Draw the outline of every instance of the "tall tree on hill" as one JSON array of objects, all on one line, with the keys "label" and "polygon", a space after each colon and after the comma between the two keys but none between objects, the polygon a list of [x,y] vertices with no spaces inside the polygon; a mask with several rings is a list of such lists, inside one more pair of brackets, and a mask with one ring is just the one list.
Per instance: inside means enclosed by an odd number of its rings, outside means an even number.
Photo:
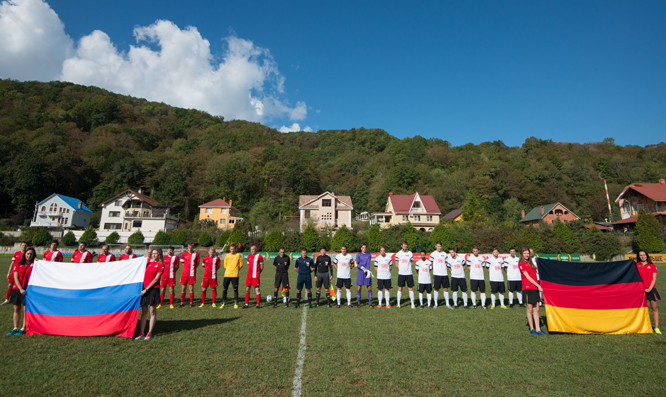
[{"label": "tall tree on hill", "polygon": [[664,233],[658,220],[651,214],[640,208],[636,223],[636,229],[634,235],[633,245],[638,250],[644,250],[650,253],[659,253],[665,249],[666,249],[666,243],[664,239]]},{"label": "tall tree on hill", "polygon": [[474,193],[470,188],[467,195],[466,200],[463,204],[462,209],[462,215],[463,221],[474,225],[482,222],[485,218],[485,212],[481,206]]},{"label": "tall tree on hill", "polygon": [[368,186],[361,180],[357,185],[354,193],[352,197],[353,206],[356,212],[363,212],[368,210],[370,190]]}]

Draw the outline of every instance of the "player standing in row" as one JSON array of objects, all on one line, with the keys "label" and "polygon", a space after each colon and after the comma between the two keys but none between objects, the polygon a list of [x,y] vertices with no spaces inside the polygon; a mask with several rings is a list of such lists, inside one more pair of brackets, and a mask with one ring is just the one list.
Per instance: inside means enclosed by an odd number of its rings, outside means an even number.
[{"label": "player standing in row", "polygon": [[127,244],[124,249],[124,254],[121,255],[119,259],[120,261],[125,260],[134,259],[138,257],[133,253],[132,248],[129,244]]},{"label": "player standing in row", "polygon": [[140,334],[134,339],[137,340],[144,338],[144,334],[147,316],[150,311],[150,316],[148,332],[145,336],[146,341],[151,339],[156,320],[156,307],[159,302],[160,280],[164,270],[164,262],[162,250],[158,248],[154,250],[150,250],[151,255],[147,257],[147,264],[144,276],[143,289],[141,292],[141,308],[140,329],[139,327]]},{"label": "player standing in row", "polygon": [[277,299],[278,291],[281,285],[286,291],[286,297],[285,307],[288,307],[289,303],[289,279],[288,270],[290,266],[290,260],[289,256],[285,255],[285,250],[282,246],[279,250],[279,255],[274,259],[273,264],[276,271],[274,283],[274,303],[273,308],[277,308]]},{"label": "player standing in row", "polygon": [[115,255],[109,252],[109,246],[105,244],[102,247],[102,252],[101,254],[97,256],[97,262],[99,263],[103,263],[112,262],[116,261]]},{"label": "player standing in row", "polygon": [[378,304],[377,308],[382,309],[382,299],[385,298],[386,306],[387,309],[391,309],[390,300],[390,289],[392,288],[391,281],[391,271],[393,264],[391,257],[386,255],[386,250],[384,246],[381,246],[379,255],[374,258],[374,265],[377,269]]},{"label": "player standing in row", "polygon": [[57,241],[53,241],[50,245],[50,249],[44,252],[43,256],[43,260],[45,261],[56,262],[63,262],[63,257],[62,253],[58,250],[59,243]]},{"label": "player standing in row", "polygon": [[91,252],[87,250],[87,246],[85,242],[81,242],[78,247],[79,248],[73,252],[71,263],[92,263],[93,256]]},{"label": "player standing in row", "polygon": [[18,263],[25,252],[27,248],[27,243],[23,242],[20,245],[20,251],[15,252],[12,257],[11,262],[7,274],[8,288],[6,292],[6,298],[2,304],[3,305],[8,303],[14,286],[14,282],[13,269],[15,264]]},{"label": "player standing in row", "polygon": [[458,304],[457,298],[458,296],[458,289],[461,289],[464,308],[467,309],[468,305],[467,286],[465,276],[465,269],[466,263],[464,259],[456,253],[455,249],[449,249],[449,255],[446,260],[447,264],[451,272],[451,288],[454,307],[457,308]]},{"label": "player standing in row", "polygon": [[173,309],[174,289],[176,282],[175,278],[180,264],[180,259],[174,252],[174,247],[170,246],[167,249],[168,255],[164,257],[164,272],[163,272],[160,284],[160,305],[156,308],[159,309],[163,305],[165,289],[168,285],[170,294],[170,308]]},{"label": "player standing in row", "polygon": [[537,269],[536,265],[532,260],[533,258],[529,249],[524,246],[521,250],[521,262],[519,264],[523,281],[523,287],[527,306],[526,313],[531,335],[548,335],[540,327],[539,307],[538,303],[541,301],[540,294],[542,289],[537,280]]},{"label": "player standing in row", "polygon": [[509,295],[509,308],[513,307],[514,292],[518,292],[517,295],[520,307],[523,307],[522,284],[522,279],[519,267],[520,258],[517,257],[515,248],[511,248],[509,257],[505,259],[506,265],[504,269],[507,275]]},{"label": "player standing in row", "polygon": [[320,247],[320,255],[316,258],[315,263],[317,270],[315,277],[315,282],[317,290],[316,295],[316,307],[319,307],[319,303],[321,294],[321,287],[324,286],[328,308],[331,308],[330,293],[330,284],[332,280],[332,260],[326,253],[326,247]]},{"label": "player standing in row", "polygon": [[243,308],[249,308],[250,288],[254,286],[256,299],[256,308],[260,308],[261,297],[260,288],[260,276],[264,266],[264,259],[261,255],[257,253],[257,247],[253,244],[250,248],[250,254],[247,261],[248,269],[246,277],[245,304]]},{"label": "player standing in row", "polygon": [[202,264],[204,268],[204,272],[202,284],[201,300],[202,304],[198,307],[204,307],[208,288],[210,286],[212,293],[212,307],[216,307],[217,288],[218,284],[217,272],[220,267],[220,260],[213,247],[208,249],[208,255],[203,259]]},{"label": "player standing in row", "polygon": [[14,266],[12,272],[12,276],[14,280],[12,292],[9,301],[14,305],[13,316],[13,330],[7,334],[7,336],[18,335],[23,335],[26,333],[25,328],[25,314],[23,310],[23,317],[22,328],[18,329],[21,318],[21,307],[25,304],[26,288],[29,282],[36,254],[35,249],[31,247],[27,249],[19,260]]},{"label": "player standing in row", "polygon": [[351,269],[354,265],[354,260],[352,256],[347,253],[347,248],[344,244],[341,248],[341,253],[335,256],[333,263],[336,270],[337,278],[336,282],[338,302],[337,308],[340,308],[340,304],[342,299],[341,292],[341,288],[344,286],[346,290],[347,303],[348,308],[352,308],[351,301]]},{"label": "player standing in row", "polygon": [[446,307],[452,309],[449,302],[449,294],[448,290],[449,286],[449,281],[446,262],[447,254],[442,249],[442,245],[441,241],[436,241],[436,250],[430,254],[430,260],[432,264],[434,284],[433,286],[434,292],[434,307],[438,308],[439,290],[443,288]]},{"label": "player standing in row", "polygon": [[485,258],[479,255],[479,250],[477,247],[473,247],[472,251],[472,255],[470,255],[465,259],[466,263],[469,268],[471,298],[473,307],[475,309],[477,308],[476,293],[477,289],[481,294],[481,303],[484,310],[486,309],[485,279],[484,266]]},{"label": "player standing in row", "polygon": [[181,261],[183,264],[183,268],[181,274],[180,284],[182,285],[181,292],[181,302],[180,306],[184,308],[186,286],[188,286],[189,292],[189,303],[191,308],[193,306],[194,292],[193,292],[196,281],[196,271],[200,262],[200,257],[198,253],[194,251],[194,244],[190,243],[189,242],[187,251],[181,254]]},{"label": "player standing in row", "polygon": [[416,262],[415,267],[417,271],[418,275],[418,287],[419,295],[420,309],[424,309],[423,298],[423,292],[426,291],[427,293],[427,298],[428,308],[432,307],[431,306],[432,292],[432,287],[430,275],[430,271],[432,268],[432,262],[429,260],[427,260],[427,254],[425,250],[422,250],[420,254],[421,254],[421,259]]},{"label": "player standing in row", "polygon": [[504,303],[504,297],[505,289],[503,268],[504,270],[506,266],[506,263],[503,259],[499,257],[499,252],[496,247],[492,252],[492,256],[486,260],[486,264],[489,277],[491,292],[491,310],[495,309],[496,301],[495,293],[498,295],[500,303],[502,309],[507,309]]},{"label": "player standing in row", "polygon": [[397,308],[401,308],[402,289],[406,283],[409,290],[409,295],[412,309],[415,309],[414,300],[414,294],[413,290],[414,282],[412,270],[412,266],[414,259],[413,254],[407,249],[408,243],[404,240],[401,245],[402,249],[398,253],[394,254],[394,260],[396,261],[398,269],[398,281],[397,304]]},{"label": "player standing in row", "polygon": [[640,250],[637,255],[636,260],[637,267],[642,280],[646,295],[646,299],[652,311],[655,325],[654,330],[655,333],[661,335],[662,333],[659,328],[659,316],[657,303],[660,299],[660,296],[656,288],[657,272],[657,268],[652,262],[647,252],[643,250]]},{"label": "player standing in row", "polygon": [[371,268],[372,254],[367,252],[367,246],[364,242],[361,247],[361,253],[356,254],[357,276],[356,282],[357,286],[357,307],[361,308],[361,290],[362,286],[367,286],[367,291],[369,306],[372,309],[372,275]]},{"label": "player standing in row", "polygon": [[303,247],[301,250],[301,257],[296,260],[294,270],[298,273],[297,280],[297,296],[295,309],[299,307],[301,298],[301,293],[304,286],[307,293],[309,307],[312,308],[312,296],[311,291],[312,283],[311,274],[315,267],[313,259],[307,256],[307,250]]},{"label": "player standing in row", "polygon": [[225,255],[224,262],[225,273],[223,281],[223,301],[220,309],[225,307],[229,283],[231,283],[234,291],[234,309],[238,309],[239,283],[239,271],[243,266],[242,254],[236,252],[236,246],[232,244],[230,246],[230,253]]}]

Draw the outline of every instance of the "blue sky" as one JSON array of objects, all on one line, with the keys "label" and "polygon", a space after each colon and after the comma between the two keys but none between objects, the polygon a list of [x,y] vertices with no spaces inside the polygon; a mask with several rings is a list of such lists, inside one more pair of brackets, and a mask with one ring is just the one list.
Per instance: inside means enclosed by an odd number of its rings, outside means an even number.
[{"label": "blue sky", "polygon": [[[326,2],[212,1],[53,1],[48,2],[64,25],[65,32],[78,48],[80,39],[99,29],[105,33],[121,55],[137,44],[133,31],[136,26],[147,27],[159,20],[172,21],[180,30],[192,25],[209,44],[214,63],[223,61],[229,44],[223,39],[232,36],[271,52],[269,58],[277,70],[265,81],[284,79],[282,90],[274,90],[269,99],[278,101],[283,108],[255,119],[275,128],[297,122],[300,128],[318,129],[381,128],[399,138],[418,135],[446,139],[455,145],[501,140],[510,145],[520,145],[530,136],[558,141],[593,142],[612,136],[618,144],[644,145],[662,142],[666,121],[666,1],[583,1],[550,3],[527,1],[439,1],[435,2],[351,1]],[[159,51],[157,44],[144,42],[145,47]],[[75,76],[76,67],[62,76]]]}]

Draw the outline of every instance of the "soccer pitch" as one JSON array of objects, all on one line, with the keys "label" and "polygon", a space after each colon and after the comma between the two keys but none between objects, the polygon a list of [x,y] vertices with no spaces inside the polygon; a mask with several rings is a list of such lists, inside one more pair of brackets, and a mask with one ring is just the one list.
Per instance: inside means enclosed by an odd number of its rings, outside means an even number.
[{"label": "soccer pitch", "polygon": [[[361,309],[356,308],[356,286],[352,287],[352,309],[323,307],[312,309],[294,309],[296,272],[290,271],[292,305],[287,309],[280,301],[277,310],[263,300],[261,309],[254,309],[252,294],[250,309],[212,308],[208,291],[208,305],[200,309],[200,288],[195,285],[195,308],[159,308],[154,340],[146,341],[112,337],[78,338],[43,336],[3,336],[12,329],[12,305],[0,306],[0,347],[4,357],[0,391],[1,395],[260,395],[281,396],[292,395],[303,320],[305,316],[305,346],[302,373],[302,395],[444,395],[449,396],[468,395],[588,395],[593,396],[666,395],[666,337],[657,335],[571,335],[529,336],[524,308],[485,310],[479,309],[418,309],[418,293],[415,288],[416,311],[409,308],[409,296],[405,287],[401,309],[368,309],[365,287]],[[262,298],[273,292],[274,267],[268,262],[262,275]],[[6,274],[10,256],[0,257],[0,273]],[[657,289],[666,294],[666,274],[658,278]],[[244,303],[244,269],[241,269],[240,304]],[[397,293],[397,273],[394,269],[394,287],[391,291],[392,305]],[[180,303],[180,286],[176,287],[176,302]],[[373,285],[374,304],[377,298],[377,285]],[[661,304],[663,324],[666,307]],[[218,305],[223,294],[218,287]],[[666,271],[666,266],[659,265],[660,273]],[[545,322],[545,308],[540,314]]]}]

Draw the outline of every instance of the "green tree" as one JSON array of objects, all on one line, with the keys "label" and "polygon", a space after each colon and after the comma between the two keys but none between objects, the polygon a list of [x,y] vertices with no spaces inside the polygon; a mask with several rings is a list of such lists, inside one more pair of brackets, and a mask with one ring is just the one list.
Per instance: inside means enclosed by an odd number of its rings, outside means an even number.
[{"label": "green tree", "polygon": [[331,245],[331,249],[335,252],[339,252],[342,245],[346,245],[349,249],[353,243],[353,237],[351,231],[345,226],[347,225],[342,225],[335,233],[332,240]]},{"label": "green tree", "polygon": [[53,238],[46,228],[39,228],[39,229],[34,235],[32,239],[32,244],[35,246],[44,246],[51,241],[52,241]]},{"label": "green tree", "polygon": [[367,234],[367,238],[368,250],[371,252],[379,252],[381,246],[383,245],[383,241],[381,231],[381,227],[377,224],[373,224],[369,229]]},{"label": "green tree", "polygon": [[[612,257],[621,253],[621,244],[619,239],[615,234],[596,232],[588,233],[583,237],[586,245],[586,252],[595,256],[597,261],[609,261]],[[594,231],[599,229],[590,229]]]},{"label": "green tree", "polygon": [[176,237],[176,244],[179,245],[187,245],[191,238],[190,234],[186,231],[184,230],[180,230]]},{"label": "green tree", "polygon": [[666,243],[664,239],[664,233],[658,220],[651,214],[640,208],[636,223],[633,244],[636,250],[644,250],[650,253],[659,253],[665,249],[666,249]]},{"label": "green tree", "polygon": [[108,244],[117,244],[120,239],[120,237],[118,233],[117,232],[113,232],[107,236],[105,240],[105,243]]},{"label": "green tree", "polygon": [[419,232],[414,228],[410,221],[402,226],[402,239],[408,243],[408,249],[412,251],[416,250],[416,247],[419,240],[420,236]]},{"label": "green tree", "polygon": [[286,235],[284,239],[284,243],[283,245],[287,253],[292,252],[296,252],[301,249],[300,248],[301,242],[300,243],[301,238],[301,234],[297,232],[295,233],[291,233]]},{"label": "green tree", "polygon": [[198,244],[204,247],[209,247],[213,245],[213,240],[210,236],[205,230],[200,236],[198,240]]},{"label": "green tree", "polygon": [[543,243],[540,236],[539,230],[536,227],[528,226],[523,230],[522,237],[522,243],[529,248],[533,249],[535,253],[540,253],[543,247]]},{"label": "green tree", "polygon": [[156,245],[169,245],[173,244],[174,239],[175,240],[173,235],[161,230],[156,233],[156,234],[153,240],[153,244]]},{"label": "green tree", "polygon": [[314,226],[310,224],[306,228],[303,232],[301,239],[302,248],[304,247],[309,252],[316,252],[320,249],[321,243],[320,238]]},{"label": "green tree", "polygon": [[356,212],[363,212],[368,210],[370,191],[369,187],[361,180],[357,185],[355,190],[352,196],[353,204],[354,208]]},{"label": "green tree", "polygon": [[399,225],[394,225],[389,228],[383,229],[381,230],[382,240],[387,251],[388,252],[396,252],[401,249],[402,233],[402,227]]},{"label": "green tree", "polygon": [[446,251],[454,247],[455,243],[453,234],[450,229],[450,228],[442,224],[438,224],[434,229],[430,236],[430,240],[433,246],[435,245],[437,241],[441,241],[443,250]]},{"label": "green tree", "polygon": [[227,243],[227,239],[228,241],[230,234],[231,236],[231,231],[229,230],[225,230],[225,231],[221,233],[218,237],[216,241],[216,245],[219,247],[224,247]]},{"label": "green tree", "polygon": [[80,243],[85,243],[89,245],[95,244],[97,239],[97,235],[92,226],[89,226],[84,232],[81,236],[78,241]]},{"label": "green tree", "polygon": [[128,244],[135,245],[143,244],[144,240],[144,237],[141,231],[137,231],[128,237]]},{"label": "green tree", "polygon": [[568,226],[558,220],[553,223],[553,236],[563,244],[565,249],[567,253],[574,253],[578,246],[578,241],[571,231]]},{"label": "green tree", "polygon": [[485,218],[485,212],[481,206],[474,193],[471,189],[468,192],[466,199],[462,206],[462,215],[463,221],[472,224],[478,224],[482,222]]},{"label": "green tree", "polygon": [[61,243],[65,246],[75,246],[77,243],[76,239],[74,235],[71,231],[68,231],[61,239]]},{"label": "green tree", "polygon": [[28,244],[32,244],[32,242],[33,238],[38,231],[43,228],[35,227],[23,227],[21,228],[22,232],[20,236],[19,235],[19,240],[20,242],[24,242]]},{"label": "green tree", "polygon": [[276,252],[283,246],[284,242],[284,237],[282,232],[274,228],[264,239],[263,244],[264,249],[270,252]]},{"label": "green tree", "polygon": [[[243,252],[247,247],[248,241],[248,237],[245,231],[243,230],[244,228],[243,222],[238,222],[234,227],[228,239],[228,245],[233,244],[237,246],[240,244],[239,252]],[[228,246],[227,249],[228,251]]]}]

